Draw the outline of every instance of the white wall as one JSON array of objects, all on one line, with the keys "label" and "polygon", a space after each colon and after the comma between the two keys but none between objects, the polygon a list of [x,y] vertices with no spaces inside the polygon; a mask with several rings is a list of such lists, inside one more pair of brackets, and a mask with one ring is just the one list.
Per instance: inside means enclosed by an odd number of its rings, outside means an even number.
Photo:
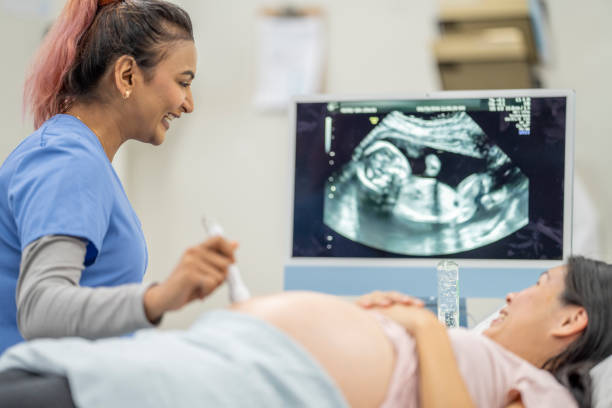
[{"label": "white wall", "polygon": [[5,3],[0,3],[0,49],[2,53],[0,65],[0,121],[2,128],[2,138],[0,138],[0,154],[2,161],[19,142],[25,136],[32,130],[32,124],[21,120],[22,104],[22,92],[25,72],[29,64],[31,56],[41,39],[48,20],[45,16],[51,13],[40,14],[26,11],[19,13],[7,9]]},{"label": "white wall", "polygon": [[[199,219],[203,211],[215,217],[223,224],[229,236],[238,240],[242,246],[238,256],[245,280],[254,293],[262,294],[281,290],[283,266],[288,248],[289,126],[286,115],[257,114],[251,103],[255,74],[255,25],[258,8],[264,1],[184,1],[196,24],[199,65],[195,87],[196,112],[168,134],[167,142],[160,149],[130,145],[129,194],[142,220],[149,240],[152,275],[161,276],[171,269],[183,247],[203,237]],[[337,93],[405,93],[424,92],[439,87],[428,45],[436,29],[433,17],[435,5],[428,2],[388,0],[376,1],[335,0],[321,3],[325,9],[329,49],[326,91]],[[226,304],[226,294],[224,289],[205,304],[209,307]],[[199,306],[184,314],[187,321]]]},{"label": "white wall", "polygon": [[[148,145],[128,144],[123,153],[128,194],[143,224],[149,247],[149,280],[160,280],[168,274],[184,249],[205,237],[199,221],[203,213],[214,217],[224,226],[227,234],[240,242],[239,263],[246,281],[254,293],[261,294],[282,290],[282,274],[288,240],[289,126],[286,115],[258,114],[251,105],[255,74],[255,23],[258,7],[271,4],[260,0],[182,0],[181,4],[189,11],[194,21],[199,58],[198,74],[193,87],[197,107],[193,114],[173,123],[165,144],[157,148]],[[435,2],[411,0],[321,0],[315,3],[325,9],[328,37],[327,92],[356,94],[377,93],[417,93],[438,89],[439,83],[429,46],[436,33]],[[612,88],[608,76],[612,69],[612,29],[607,20],[612,13],[612,3],[608,0],[548,0],[552,21],[554,59],[552,64],[544,69],[546,86],[576,89],[578,95],[576,153],[576,167],[601,214],[602,231],[612,230],[612,192],[608,180],[609,153],[612,149],[612,122],[608,120],[607,105]],[[0,18],[0,43],[2,50],[0,116],[4,136],[0,144],[0,155],[4,158],[29,130],[18,122],[24,68],[41,34],[45,19],[9,14],[4,9]],[[201,309],[226,305],[226,291],[222,289],[208,300],[165,318],[164,327],[185,327]],[[602,258],[612,261],[612,234],[603,234]],[[53,0],[56,11],[62,1]]]},{"label": "white wall", "polygon": [[[612,3],[608,0],[587,0],[579,3],[571,0],[548,0],[551,20],[552,44],[553,59],[549,67],[545,67],[542,71],[546,87],[576,89],[576,105],[575,167],[578,175],[592,198],[592,203],[599,214],[600,236],[599,257],[612,262],[612,186],[609,175],[610,161],[609,157],[612,147],[612,123],[609,111],[612,83],[610,76],[612,69],[612,48],[609,43],[612,38],[612,27],[609,22],[612,11]],[[579,222],[589,222],[588,215],[579,211],[575,216]],[[592,253],[586,255],[598,255]]]}]

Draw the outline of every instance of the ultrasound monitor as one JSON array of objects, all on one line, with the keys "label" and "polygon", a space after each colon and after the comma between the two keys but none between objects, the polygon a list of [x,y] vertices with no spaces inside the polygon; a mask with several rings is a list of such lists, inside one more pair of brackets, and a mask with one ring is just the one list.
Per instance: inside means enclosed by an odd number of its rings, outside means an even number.
[{"label": "ultrasound monitor", "polygon": [[503,265],[525,266],[558,265],[570,255],[571,232],[573,145],[573,91],[545,90],[440,92],[414,97],[376,97],[358,98],[323,95],[300,98],[294,101],[292,127],[294,171],[291,208],[292,220],[290,257],[291,261],[314,260],[318,262],[402,260],[432,264],[433,259],[453,258],[465,265],[478,265],[485,261]]}]

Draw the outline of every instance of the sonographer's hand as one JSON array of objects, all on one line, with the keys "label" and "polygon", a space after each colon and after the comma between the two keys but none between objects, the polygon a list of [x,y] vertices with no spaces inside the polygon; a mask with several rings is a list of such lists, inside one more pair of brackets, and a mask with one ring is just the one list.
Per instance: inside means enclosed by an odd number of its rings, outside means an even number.
[{"label": "sonographer's hand", "polygon": [[357,305],[367,309],[381,307],[388,307],[397,304],[409,306],[413,306],[424,307],[424,302],[420,299],[412,296],[406,295],[396,291],[375,291],[368,294],[363,295],[357,299],[356,303]]},{"label": "sonographer's hand", "polygon": [[202,299],[215,290],[226,278],[229,266],[235,262],[234,253],[238,245],[236,242],[230,241],[220,236],[214,236],[200,244],[186,250],[172,273],[163,283],[150,287],[144,295],[144,305],[147,318],[152,322],[159,320],[165,311],[176,310],[196,299]]}]

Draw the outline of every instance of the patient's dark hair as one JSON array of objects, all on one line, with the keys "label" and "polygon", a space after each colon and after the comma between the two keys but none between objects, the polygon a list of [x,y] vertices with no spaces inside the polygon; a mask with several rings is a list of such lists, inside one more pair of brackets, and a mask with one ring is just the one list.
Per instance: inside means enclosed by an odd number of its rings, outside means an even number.
[{"label": "patient's dark hair", "polygon": [[612,319],[610,315],[612,308],[612,265],[578,256],[569,258],[565,280],[565,289],[561,296],[561,303],[568,305],[577,305],[585,308],[588,318],[588,323],[582,335],[561,353],[545,362],[542,368],[549,370],[565,386],[569,389],[581,408],[591,407],[592,386],[589,371],[593,366],[612,354]]}]

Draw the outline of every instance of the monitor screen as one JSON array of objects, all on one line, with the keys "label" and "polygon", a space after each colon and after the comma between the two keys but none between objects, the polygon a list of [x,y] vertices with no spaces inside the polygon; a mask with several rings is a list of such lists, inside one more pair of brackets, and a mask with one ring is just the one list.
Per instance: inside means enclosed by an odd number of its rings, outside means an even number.
[{"label": "monitor screen", "polygon": [[571,186],[573,159],[573,93],[569,91],[524,90],[504,91],[439,92],[414,98],[345,98],[326,95],[296,99],[293,107],[292,136],[294,143],[291,258],[341,259],[346,258],[457,258],[467,260],[559,261],[569,257],[571,241]]}]

